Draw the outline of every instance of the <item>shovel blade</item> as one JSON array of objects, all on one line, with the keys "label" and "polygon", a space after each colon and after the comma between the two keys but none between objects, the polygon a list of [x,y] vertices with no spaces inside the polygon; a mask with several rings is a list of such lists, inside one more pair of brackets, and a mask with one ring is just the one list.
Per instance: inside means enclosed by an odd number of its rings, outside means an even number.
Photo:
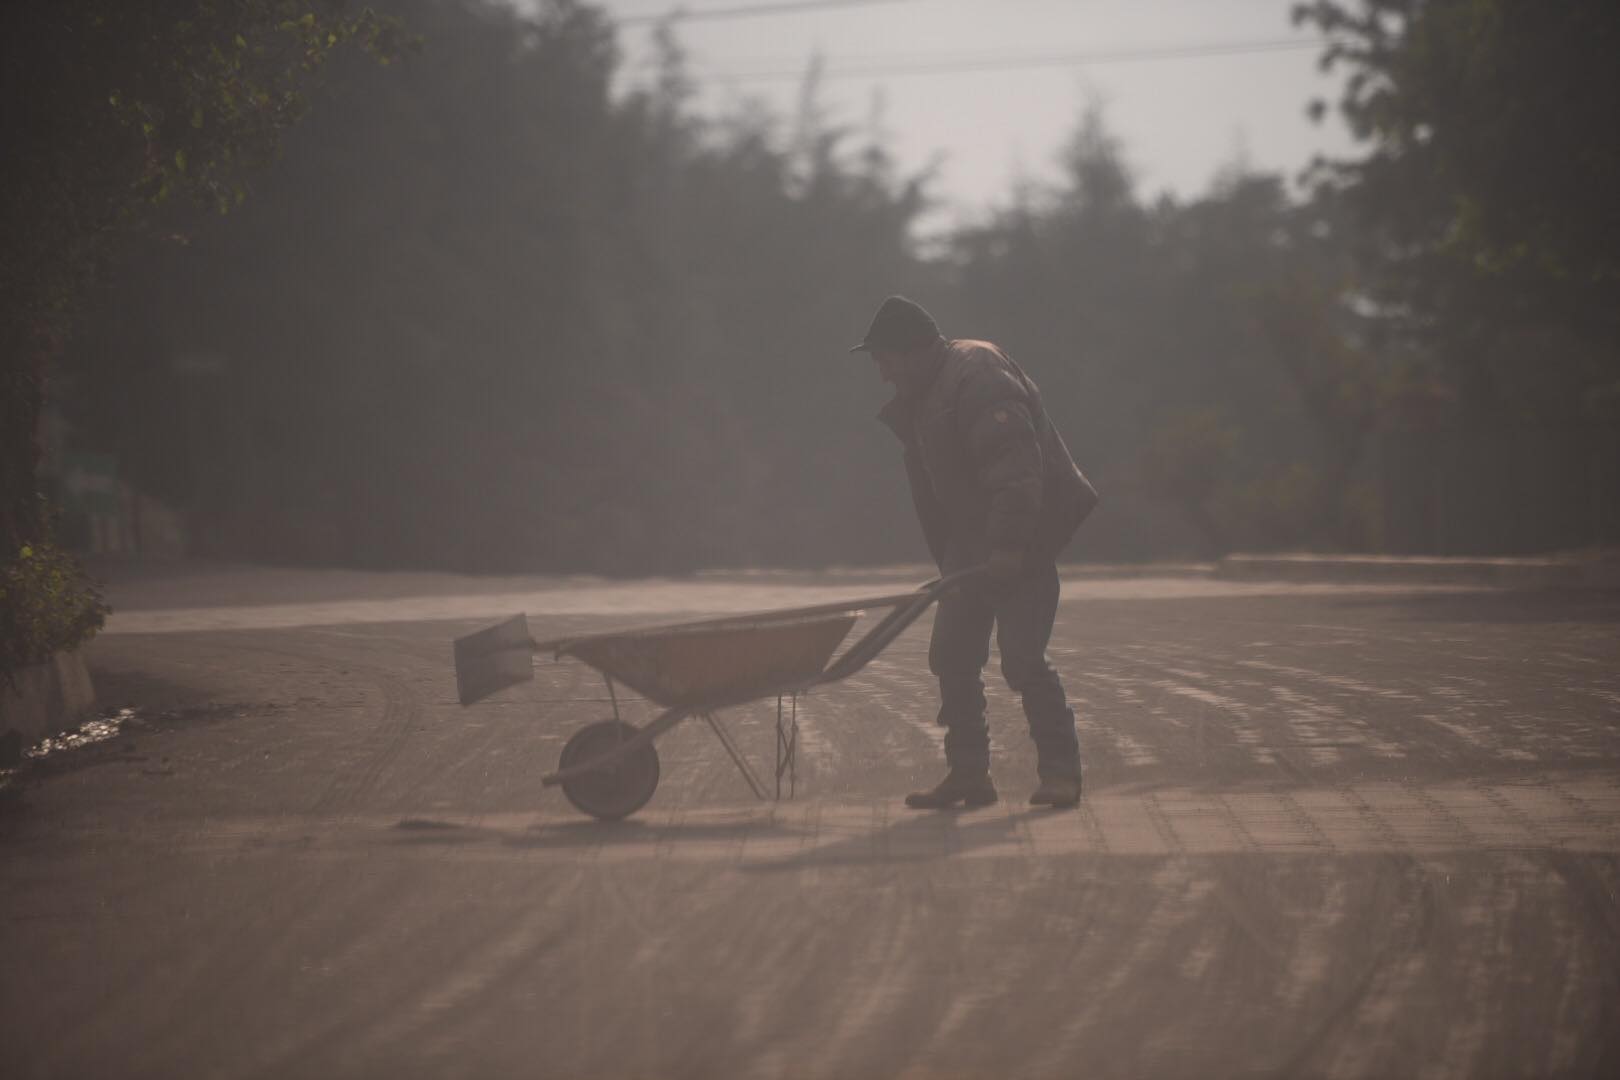
[{"label": "shovel blade", "polygon": [[524,614],[503,622],[457,639],[453,643],[458,697],[461,705],[469,705],[510,687],[533,679],[533,643]]}]

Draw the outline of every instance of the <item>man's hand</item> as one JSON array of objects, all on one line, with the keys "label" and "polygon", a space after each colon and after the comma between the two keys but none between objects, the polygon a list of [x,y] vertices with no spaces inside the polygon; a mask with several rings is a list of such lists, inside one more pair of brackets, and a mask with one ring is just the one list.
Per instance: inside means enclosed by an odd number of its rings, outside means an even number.
[{"label": "man's hand", "polygon": [[987,565],[990,580],[997,585],[1008,585],[1021,574],[1023,567],[1023,557],[1021,552],[1014,550],[997,550],[991,552]]}]

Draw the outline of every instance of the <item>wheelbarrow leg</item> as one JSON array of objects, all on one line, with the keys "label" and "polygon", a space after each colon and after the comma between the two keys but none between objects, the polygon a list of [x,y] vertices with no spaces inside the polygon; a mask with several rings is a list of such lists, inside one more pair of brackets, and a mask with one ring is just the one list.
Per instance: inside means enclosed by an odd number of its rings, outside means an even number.
[{"label": "wheelbarrow leg", "polygon": [[702,717],[709,725],[758,799],[765,801],[770,797],[757,777],[730,733],[713,713],[702,713]]},{"label": "wheelbarrow leg", "polygon": [[796,715],[798,693],[787,695],[791,703],[791,714],[784,724],[783,695],[778,695],[776,719],[776,746],[775,797],[780,802],[783,774],[789,777],[789,798],[796,796],[796,751],[798,728]]}]

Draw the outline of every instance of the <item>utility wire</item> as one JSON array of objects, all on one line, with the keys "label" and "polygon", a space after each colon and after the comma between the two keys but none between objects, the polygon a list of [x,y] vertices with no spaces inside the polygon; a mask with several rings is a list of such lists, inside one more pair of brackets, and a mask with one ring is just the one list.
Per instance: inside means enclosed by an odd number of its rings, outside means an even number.
[{"label": "utility wire", "polygon": [[911,0],[797,0],[793,2],[766,4],[751,4],[720,8],[687,9],[678,7],[660,15],[636,15],[617,18],[613,21],[620,27],[660,23],[667,20],[677,22],[702,21],[793,14],[808,11],[839,8],[853,8],[907,2]]},{"label": "utility wire", "polygon": [[[834,79],[927,75],[1069,67],[1121,63],[1169,61],[1321,49],[1321,41],[1292,38],[1129,49],[1119,49],[1057,54],[1047,53],[1000,56],[969,56],[921,59],[915,62],[855,63],[840,67],[826,67],[819,74],[822,79]],[[783,69],[701,74],[699,78],[725,82],[756,82],[795,81],[804,78],[805,67]]]}]

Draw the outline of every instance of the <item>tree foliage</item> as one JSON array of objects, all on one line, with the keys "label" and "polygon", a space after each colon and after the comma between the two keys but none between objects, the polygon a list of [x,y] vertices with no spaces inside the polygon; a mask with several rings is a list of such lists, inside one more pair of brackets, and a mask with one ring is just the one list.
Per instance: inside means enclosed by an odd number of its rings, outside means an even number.
[{"label": "tree foliage", "polygon": [[1431,343],[1474,409],[1528,408],[1548,420],[1576,415],[1581,398],[1620,376],[1620,158],[1620,142],[1613,134],[1620,93],[1620,6],[1600,2],[1543,3],[1527,0],[1318,0],[1295,7],[1295,19],[1316,26],[1326,38],[1323,66],[1349,70],[1338,111],[1367,149],[1360,158],[1326,166],[1320,177],[1342,191],[1367,231],[1367,262],[1385,299],[1411,331]]},{"label": "tree foliage", "polygon": [[[660,63],[642,88],[623,91],[613,25],[590,5],[554,0],[529,11],[480,0],[400,0],[388,9],[425,38],[421,54],[385,71],[357,56],[332,63],[314,108],[238,213],[172,207],[131,249],[66,358],[79,438],[115,455],[139,487],[186,511],[201,553],[275,560],[490,570],[665,572],[705,567],[917,559],[920,551],[891,437],[871,420],[885,392],[867,363],[842,351],[888,292],[924,301],[950,334],[998,340],[1033,374],[1071,448],[1106,496],[1077,553],[1111,559],[1183,557],[1241,547],[1424,547],[1416,525],[1389,526],[1407,496],[1441,488],[1433,432],[1452,422],[1468,370],[1489,370],[1515,402],[1567,403],[1588,378],[1546,307],[1537,319],[1489,298],[1535,259],[1499,273],[1454,245],[1442,185],[1413,176],[1411,205],[1378,197],[1376,154],[1301,198],[1282,178],[1232,166],[1197,198],[1146,197],[1102,112],[1082,108],[1052,188],[1029,187],[922,258],[913,236],[930,178],[899,173],[880,134],[844,126],[821,105],[813,66],[795,117],[751,105],[700,118],[677,42],[665,35]],[[1577,533],[1564,517],[1519,514],[1554,524],[1500,541],[1526,548]],[[1371,82],[1350,90],[1372,118]],[[1359,30],[1333,24],[1329,38],[1353,43]]]},{"label": "tree foliage", "polygon": [[244,176],[272,156],[280,136],[302,113],[301,84],[335,50],[352,41],[385,55],[394,47],[395,25],[368,12],[350,14],[326,0],[28,0],[8,8],[0,48],[0,92],[7,103],[0,126],[5,152],[0,162],[0,377],[0,566],[22,572],[22,550],[48,551],[48,506],[39,493],[39,419],[54,361],[74,326],[82,299],[120,237],[149,221],[154,208],[183,193],[222,211],[242,200]]},{"label": "tree foliage", "polygon": [[[821,506],[804,497],[826,474],[852,473],[882,445],[861,392],[877,382],[864,367],[828,362],[823,335],[856,320],[886,292],[920,280],[908,233],[923,203],[919,182],[897,176],[882,149],[814,121],[790,130],[754,111],[702,124],[682,104],[679,56],[650,88],[615,99],[608,90],[617,62],[609,24],[588,6],[557,2],[526,18],[500,5],[413,2],[394,7],[425,42],[421,55],[385,72],[359,60],[335,66],[316,109],[239,215],[171,221],[188,245],[147,244],[74,351],[75,414],[152,492],[192,511],[206,548],[261,557],[481,568],[655,569],[772,558],[857,557],[871,533],[842,547],[816,526],[828,513],[905,523],[872,489],[823,486]],[[155,430],[147,418],[165,410],[186,420]]]},{"label": "tree foliage", "polygon": [[109,610],[95,585],[86,576],[75,558],[69,553],[50,543],[24,545],[13,559],[0,566],[0,687],[6,684],[18,669],[48,660],[58,650],[75,646],[99,631]]}]

